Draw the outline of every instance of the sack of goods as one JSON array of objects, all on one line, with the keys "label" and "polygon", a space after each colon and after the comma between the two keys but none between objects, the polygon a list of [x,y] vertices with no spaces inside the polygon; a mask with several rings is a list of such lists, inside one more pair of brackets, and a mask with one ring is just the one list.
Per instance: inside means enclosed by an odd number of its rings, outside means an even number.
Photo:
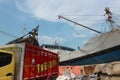
[{"label": "sack of goods", "polygon": [[[102,73],[106,73],[108,75],[115,75],[116,77],[116,75],[119,76],[120,76],[120,67],[119,69],[120,65],[120,62],[111,62],[113,63],[109,63],[105,65],[104,66],[102,70]],[[119,78],[119,80],[120,80],[120,79]]]},{"label": "sack of goods", "polygon": [[99,80],[120,80],[120,77],[116,76],[100,76],[101,79]]}]

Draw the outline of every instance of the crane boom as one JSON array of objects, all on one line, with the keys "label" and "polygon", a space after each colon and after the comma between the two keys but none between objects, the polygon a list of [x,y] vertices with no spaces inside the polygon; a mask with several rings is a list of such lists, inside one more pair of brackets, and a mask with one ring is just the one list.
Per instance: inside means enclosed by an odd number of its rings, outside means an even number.
[{"label": "crane boom", "polygon": [[71,20],[64,17],[60,15],[58,16],[60,20],[60,18],[61,18],[73,23],[81,26],[90,30],[98,33],[100,34],[102,33],[98,31],[94,29],[93,29],[81,24]]}]

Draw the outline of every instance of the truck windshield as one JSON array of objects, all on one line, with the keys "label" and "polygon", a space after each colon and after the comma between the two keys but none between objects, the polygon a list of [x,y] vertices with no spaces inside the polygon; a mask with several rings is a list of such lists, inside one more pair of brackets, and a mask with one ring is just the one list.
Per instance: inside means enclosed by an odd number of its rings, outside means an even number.
[{"label": "truck windshield", "polygon": [[11,63],[12,59],[12,54],[0,52],[0,67],[6,66],[7,65]]}]

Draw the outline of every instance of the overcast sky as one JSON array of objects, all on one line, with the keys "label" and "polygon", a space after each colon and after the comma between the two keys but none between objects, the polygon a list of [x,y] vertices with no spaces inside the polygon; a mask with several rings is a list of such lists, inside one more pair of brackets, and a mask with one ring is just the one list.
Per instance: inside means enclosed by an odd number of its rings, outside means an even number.
[{"label": "overcast sky", "polygon": [[78,46],[82,47],[86,41],[88,41],[90,37],[97,35],[97,33],[93,32],[82,27],[71,23],[62,19],[58,20],[58,15],[61,15],[67,18],[87,26],[97,30],[100,31],[104,31],[102,30],[106,28],[105,27],[109,28],[105,20],[106,20],[106,17],[102,15],[104,15],[105,14],[104,9],[106,7],[110,7],[111,12],[118,17],[119,17],[120,7],[120,0],[0,0],[0,31],[3,31],[9,33],[10,35],[1,32],[0,35],[1,36],[3,36],[3,38],[1,38],[0,43],[2,45],[14,39],[23,35],[29,31],[33,28],[38,25],[40,25],[39,32],[39,41],[40,45],[45,44],[54,44],[55,40],[56,41],[61,45],[69,47],[74,48],[76,49]]}]

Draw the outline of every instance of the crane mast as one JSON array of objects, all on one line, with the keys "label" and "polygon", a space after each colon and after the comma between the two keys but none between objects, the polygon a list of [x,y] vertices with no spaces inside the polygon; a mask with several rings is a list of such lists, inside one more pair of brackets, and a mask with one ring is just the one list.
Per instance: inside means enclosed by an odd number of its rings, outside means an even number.
[{"label": "crane mast", "polygon": [[100,34],[102,33],[98,31],[94,29],[93,29],[81,24],[69,19],[64,17],[60,15],[58,16],[60,20],[61,18],[73,23],[83,27],[95,32]]},{"label": "crane mast", "polygon": [[39,43],[37,39],[35,38],[39,35],[38,34],[39,25],[31,31],[21,37],[7,43],[5,44],[10,44],[19,43],[23,43],[24,42],[32,44],[36,46],[39,46]]}]

